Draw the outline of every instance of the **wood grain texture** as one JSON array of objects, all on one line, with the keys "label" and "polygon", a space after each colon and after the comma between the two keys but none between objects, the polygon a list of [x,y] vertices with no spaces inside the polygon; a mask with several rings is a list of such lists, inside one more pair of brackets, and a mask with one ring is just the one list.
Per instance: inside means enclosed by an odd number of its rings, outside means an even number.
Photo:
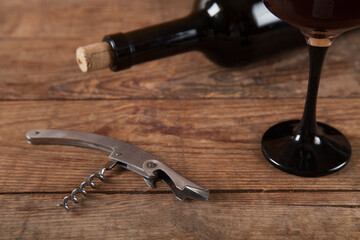
[{"label": "wood grain texture", "polygon": [[[42,99],[162,99],[225,98],[305,98],[308,70],[308,55],[305,48],[278,55],[270,59],[261,61],[237,68],[224,68],[216,65],[205,58],[201,53],[192,52],[135,66],[130,69],[115,73],[109,70],[104,70],[86,74],[79,71],[75,58],[75,51],[77,47],[84,44],[84,40],[55,39],[50,41],[46,39],[0,39],[0,73],[0,99],[27,99],[31,100]],[[348,34],[335,42],[326,59],[319,93],[319,97],[358,97],[360,93],[359,83],[360,61],[360,32],[356,31]],[[19,51],[18,55],[12,54]]]},{"label": "wood grain texture", "polygon": [[[302,48],[247,65],[229,69],[214,65],[199,52],[192,52],[139,65],[118,73],[107,70],[86,74],[81,73],[76,64],[75,50],[78,46],[99,41],[105,34],[135,29],[184,16],[190,11],[194,0],[65,0],[61,1],[43,0],[1,0],[0,8],[0,239],[273,239],[358,239],[360,235],[360,113],[359,109],[360,101],[360,31],[349,32],[338,39],[330,49],[326,59],[319,93],[318,120],[335,126],[348,137],[352,146],[352,157],[349,165],[335,174],[319,178],[303,178],[287,174],[276,169],[265,160],[260,151],[260,139],[266,129],[278,121],[299,118],[302,112],[307,82],[307,50]],[[34,146],[26,143],[25,133],[30,130],[43,128],[76,130],[101,134],[128,142],[151,153],[183,175],[210,190],[210,199],[206,202],[187,201],[179,202],[162,182],[154,189],[147,188],[140,176],[118,167],[106,173],[104,182],[97,182],[97,189],[90,189],[88,198],[80,197],[80,202],[69,213],[55,207],[66,196],[91,174],[99,170],[108,161],[108,154],[94,150],[64,146]]]},{"label": "wood grain texture", "polygon": [[2,217],[9,220],[0,225],[1,237],[8,236],[13,236],[19,239],[56,239],[60,238],[111,239],[207,239],[211,240],[236,239],[357,239],[360,233],[360,209],[358,203],[358,193],[345,193],[267,193],[213,194],[209,202],[180,202],[176,200],[169,194],[144,195],[132,194],[91,194],[89,198],[84,199],[69,212],[54,207],[62,196],[61,194],[32,194],[0,195]]},{"label": "wood grain texture", "polygon": [[[92,172],[97,171],[107,162],[108,155],[97,151],[65,146],[31,146],[25,142],[25,131],[47,128],[76,130],[97,133],[128,142],[151,153],[181,173],[199,184],[214,190],[249,190],[309,189],[322,190],[326,189],[359,190],[360,166],[357,160],[360,159],[360,113],[357,108],[360,104],[360,100],[349,100],[320,99],[318,109],[318,120],[329,123],[343,132],[349,139],[352,144],[352,160],[347,167],[338,173],[320,178],[301,178],[284,173],[271,166],[261,154],[260,146],[261,136],[266,129],[280,120],[300,118],[304,100],[286,100],[286,104],[281,100],[201,100],[183,101],[177,100],[149,101],[62,101],[18,102],[0,103],[0,149],[2,156],[0,171],[1,179],[0,192],[36,192],[69,191],[86,179]],[[109,178],[110,184],[100,184],[99,191],[149,191],[140,176],[127,171],[115,173]],[[21,160],[13,162],[15,156],[21,156]],[[168,190],[161,184],[157,190]]]},{"label": "wood grain texture", "polygon": [[189,13],[193,4],[192,0],[173,1],[155,0],[149,0],[145,1],[139,0],[117,0],[119,1],[107,0],[102,1],[96,0],[66,0],[59,2],[55,2],[51,0],[25,1],[21,0],[2,0],[0,11],[0,34],[1,38],[29,38],[36,39],[40,38],[55,39],[84,39],[90,43],[94,40],[101,40],[102,35],[117,31],[127,31],[147,25],[154,24],[183,16]]}]

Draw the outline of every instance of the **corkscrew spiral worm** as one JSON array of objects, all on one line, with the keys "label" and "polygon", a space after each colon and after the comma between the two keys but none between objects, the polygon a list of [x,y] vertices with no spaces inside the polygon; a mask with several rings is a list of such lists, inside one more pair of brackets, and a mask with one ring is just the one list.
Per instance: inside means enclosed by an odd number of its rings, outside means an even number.
[{"label": "corkscrew spiral worm", "polygon": [[92,174],[88,179],[88,181],[85,181],[80,184],[80,187],[73,190],[70,195],[64,197],[62,201],[62,203],[57,205],[59,207],[63,207],[67,210],[70,210],[70,208],[68,204],[69,199],[70,200],[77,204],[79,201],[76,196],[77,193],[81,193],[85,196],[87,196],[87,192],[85,191],[85,187],[88,186],[89,186],[92,188],[96,188],[96,186],[94,182],[94,178],[97,178],[101,180],[102,182],[104,179],[104,172],[107,170],[109,170],[109,168],[105,167],[101,169],[98,174]]}]

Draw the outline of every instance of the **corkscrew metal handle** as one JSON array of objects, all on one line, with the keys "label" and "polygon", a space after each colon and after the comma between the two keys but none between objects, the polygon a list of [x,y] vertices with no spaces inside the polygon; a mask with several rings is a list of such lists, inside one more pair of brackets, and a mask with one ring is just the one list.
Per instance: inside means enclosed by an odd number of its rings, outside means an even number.
[{"label": "corkscrew metal handle", "polygon": [[146,152],[141,149],[127,143],[108,137],[96,134],[76,131],[62,130],[54,130],[45,129],[41,130],[33,130],[26,133],[26,137],[29,143],[34,144],[68,145],[92,148],[110,153],[110,163],[106,166],[96,175],[91,175],[88,181],[81,184],[79,188],[74,190],[70,196],[64,198],[62,205],[68,209],[66,201],[71,200],[77,203],[76,193],[81,193],[86,194],[84,187],[87,185],[95,187],[92,181],[95,176],[102,180],[104,171],[112,168],[115,164],[119,164],[123,167],[142,176],[148,186],[155,187],[154,183],[160,179],[167,184],[178,199],[183,200],[186,198],[200,200],[207,200],[209,196],[209,191],[185,178],[162,162],[157,160],[154,156]]}]

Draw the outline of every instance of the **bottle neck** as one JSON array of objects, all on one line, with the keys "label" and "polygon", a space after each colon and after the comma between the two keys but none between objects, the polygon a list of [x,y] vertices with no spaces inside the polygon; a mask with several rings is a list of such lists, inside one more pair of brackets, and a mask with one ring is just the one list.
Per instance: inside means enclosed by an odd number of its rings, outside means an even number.
[{"label": "bottle neck", "polygon": [[114,71],[117,71],[129,68],[133,65],[148,61],[157,59],[197,49],[203,31],[202,30],[206,25],[207,19],[203,11],[193,13],[189,16],[168,22],[133,31],[125,33],[119,33],[105,36],[103,40],[109,43],[114,51],[115,59],[115,64],[109,68]]}]

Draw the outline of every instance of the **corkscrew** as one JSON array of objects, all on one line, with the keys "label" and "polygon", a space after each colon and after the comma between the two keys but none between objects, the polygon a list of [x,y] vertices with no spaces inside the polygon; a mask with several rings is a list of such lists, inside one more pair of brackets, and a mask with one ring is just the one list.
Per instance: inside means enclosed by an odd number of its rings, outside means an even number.
[{"label": "corkscrew", "polygon": [[154,188],[157,181],[161,180],[167,184],[178,199],[182,201],[187,198],[197,200],[207,200],[209,196],[209,191],[185,178],[165,164],[157,159],[152,155],[136,147],[125,142],[101,135],[77,131],[61,130],[53,130],[46,129],[42,130],[33,130],[26,133],[26,137],[29,143],[34,144],[67,145],[91,148],[110,153],[109,162],[100,170],[98,174],[92,174],[87,181],[82,182],[79,188],[74,189],[69,196],[64,197],[61,204],[57,205],[63,207],[68,211],[70,208],[67,201],[79,202],[75,194],[81,193],[86,196],[85,186],[90,186],[92,189],[96,187],[93,180],[96,178],[103,180],[105,171],[110,170],[118,164],[124,168],[141,175],[148,186]]},{"label": "corkscrew", "polygon": [[79,188],[74,189],[69,196],[65,196],[62,201],[62,203],[57,205],[59,207],[63,206],[66,210],[70,210],[68,203],[69,199],[75,203],[79,203],[79,201],[76,196],[77,193],[81,193],[85,196],[87,196],[87,191],[86,193],[85,188],[86,186],[90,186],[91,188],[95,188],[96,186],[94,182],[93,181],[94,178],[99,178],[102,182],[104,179],[104,172],[107,170],[111,170],[117,163],[111,160],[98,172],[100,173],[96,174],[91,174],[88,180],[81,183]]}]

